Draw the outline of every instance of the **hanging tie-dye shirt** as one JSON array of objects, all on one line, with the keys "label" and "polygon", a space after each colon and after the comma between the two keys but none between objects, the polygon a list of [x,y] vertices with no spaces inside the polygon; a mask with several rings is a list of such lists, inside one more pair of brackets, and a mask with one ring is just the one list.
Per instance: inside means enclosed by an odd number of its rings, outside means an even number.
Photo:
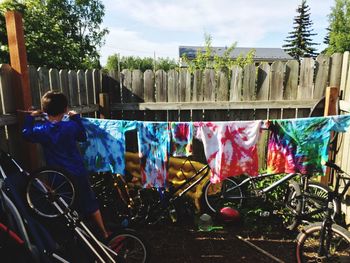
[{"label": "hanging tie-dye shirt", "polygon": [[82,122],[85,128],[88,140],[80,145],[86,167],[89,171],[98,172],[110,172],[114,173],[125,174],[125,132],[131,130],[136,129],[137,125],[137,121],[127,121],[103,119],[87,118],[83,118]]},{"label": "hanging tie-dye shirt", "polygon": [[141,163],[141,174],[142,182],[144,187],[165,187],[168,177],[168,173],[167,169],[170,150],[170,135],[169,126],[167,122],[140,122],[138,128],[138,133],[139,155]]},{"label": "hanging tie-dye shirt", "polygon": [[211,169],[212,175],[210,179],[213,183],[219,182],[230,176],[235,176],[243,174],[254,176],[258,174],[258,165],[257,144],[260,133],[262,121],[234,121],[230,122],[195,122],[194,124],[196,128],[195,136],[203,142],[205,155],[208,163]]},{"label": "hanging tie-dye shirt", "polygon": [[273,120],[269,121],[268,125],[270,132],[268,147],[268,161],[267,159],[268,172],[277,173],[292,173],[299,172],[303,174],[320,173],[325,173],[325,167],[321,164],[328,159],[328,145],[330,137],[330,131],[344,132],[350,126],[350,115],[335,116],[293,119],[279,120]]},{"label": "hanging tie-dye shirt", "polygon": [[193,123],[189,122],[171,122],[170,127],[171,125],[172,145],[172,156],[177,157],[190,156],[192,153],[193,131]]}]

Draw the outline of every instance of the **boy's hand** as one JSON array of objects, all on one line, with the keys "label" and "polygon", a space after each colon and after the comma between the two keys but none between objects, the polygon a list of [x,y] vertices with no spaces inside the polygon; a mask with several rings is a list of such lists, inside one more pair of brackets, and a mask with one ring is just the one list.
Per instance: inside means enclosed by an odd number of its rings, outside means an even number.
[{"label": "boy's hand", "polygon": [[69,111],[68,113],[69,117],[71,117],[78,114],[76,111]]},{"label": "boy's hand", "polygon": [[41,110],[34,110],[36,111],[32,111],[30,115],[34,117],[35,117],[39,116],[43,114],[43,111]]}]

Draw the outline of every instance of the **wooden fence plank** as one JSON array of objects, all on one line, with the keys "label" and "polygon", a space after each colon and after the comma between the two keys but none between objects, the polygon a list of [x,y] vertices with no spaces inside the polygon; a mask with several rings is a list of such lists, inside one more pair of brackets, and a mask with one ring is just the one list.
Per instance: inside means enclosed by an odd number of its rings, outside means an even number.
[{"label": "wooden fence plank", "polygon": [[349,62],[350,62],[349,57],[350,52],[349,51],[345,51],[343,55],[342,65],[341,76],[340,87],[340,91],[344,91],[346,86],[346,83],[348,78]]},{"label": "wooden fence plank", "polygon": [[299,84],[297,98],[300,99],[308,99],[313,97],[313,93],[314,87],[313,83],[314,73],[314,67],[315,63],[314,59],[310,58],[303,58],[302,62],[301,63],[300,78],[300,82]]},{"label": "wooden fence plank", "polygon": [[291,60],[286,63],[286,68],[285,79],[286,79],[285,83],[285,87],[283,95],[284,100],[293,100],[297,98],[298,84],[299,66],[299,62],[295,60]]},{"label": "wooden fence plank", "polygon": [[69,101],[70,101],[69,86],[69,82],[68,71],[64,69],[59,71],[59,77],[60,89],[63,94],[65,94],[68,100]]},{"label": "wooden fence plank", "polygon": [[243,95],[242,97],[244,101],[248,101],[255,100],[256,98],[255,84],[256,80],[256,69],[254,64],[249,64],[251,65],[247,65],[244,67],[243,80]]},{"label": "wooden fence plank", "polygon": [[272,63],[271,68],[271,79],[270,86],[269,99],[272,100],[282,100],[283,98],[283,84],[284,74],[285,64],[280,61],[276,61]]},{"label": "wooden fence plank", "polygon": [[16,113],[16,105],[14,89],[12,87],[12,82],[13,72],[11,67],[7,64],[1,64],[0,67],[0,87],[1,93],[0,91],[1,101],[1,110],[0,114],[3,114]]},{"label": "wooden fence plank", "polygon": [[222,71],[220,71],[219,73],[218,71],[218,75],[217,92],[217,96],[216,101],[228,101],[229,97],[229,80],[226,72]]},{"label": "wooden fence plank", "polygon": [[329,86],[340,87],[341,76],[342,68],[342,56],[344,56],[340,53],[336,53],[331,56],[331,65],[329,81]]},{"label": "wooden fence plank", "polygon": [[[94,89],[93,80],[93,71],[90,69],[89,69],[85,71],[85,79],[87,94],[87,104],[96,104],[96,99],[95,95],[96,93]],[[120,99],[119,101],[116,102],[120,102]]]},{"label": "wooden fence plank", "polygon": [[154,74],[152,70],[146,70],[144,73],[144,98],[145,102],[155,102],[155,78]]},{"label": "wooden fence plank", "polygon": [[132,89],[132,72],[129,70],[125,69],[123,70],[122,71],[122,80],[123,85],[122,94],[122,98],[123,102],[132,102],[132,96],[133,98]]},{"label": "wooden fence plank", "polygon": [[143,73],[139,70],[133,70],[132,73],[132,85],[133,101],[136,102],[143,102],[144,100],[144,89],[143,85],[144,85],[143,77]]},{"label": "wooden fence plank", "polygon": [[328,84],[328,77],[329,69],[330,57],[326,55],[322,54],[320,54],[316,59],[316,69],[315,86],[313,94],[313,98],[318,99],[322,98],[325,94],[325,90]]},{"label": "wooden fence plank", "polygon": [[243,81],[242,83],[243,77],[243,71],[241,67],[239,66],[233,66],[231,73],[230,93],[230,101],[241,101],[242,97],[242,89]]},{"label": "wooden fence plank", "polygon": [[51,69],[53,68],[49,69],[49,80],[50,90],[54,90],[56,91],[60,90],[59,79],[59,73],[57,69]]},{"label": "wooden fence plank", "polygon": [[42,108],[41,107],[41,97],[38,80],[38,73],[36,67],[32,66],[29,66],[28,69],[30,82],[30,86],[32,98],[32,106],[33,106],[38,109]]},{"label": "wooden fence plank", "polygon": [[268,100],[269,96],[270,76],[270,65],[267,63],[262,63],[258,68],[257,87],[257,100]]},{"label": "wooden fence plank", "polygon": [[205,69],[204,71],[203,82],[202,80],[203,100],[206,101],[215,101],[216,91],[216,86],[215,73],[214,69]]},{"label": "wooden fence plank", "polygon": [[202,86],[203,77],[202,72],[199,70],[195,70],[194,74],[193,87],[193,92],[192,101],[203,101],[203,84]]},{"label": "wooden fence plank", "polygon": [[81,70],[78,70],[77,73],[77,81],[78,91],[79,101],[79,105],[87,105],[87,90],[85,76],[85,71]]},{"label": "wooden fence plank", "polygon": [[167,97],[168,97],[167,101],[172,102],[178,102],[179,100],[179,92],[178,79],[178,75],[177,71],[173,69],[174,70],[170,70],[167,75],[168,76],[167,81],[168,82],[167,84],[168,88],[167,91],[168,92]]},{"label": "wooden fence plank", "polygon": [[[163,70],[157,70],[155,74],[155,83],[156,91],[155,89],[156,97],[156,102],[166,102],[167,100],[167,73]],[[167,119],[167,112],[165,111],[158,111],[155,113],[155,117],[157,121],[166,121]]]},{"label": "wooden fence plank", "polygon": [[69,70],[68,73],[68,77],[69,89],[68,87],[69,92],[69,96],[70,100],[69,99],[69,104],[71,107],[80,105],[79,104],[78,86],[77,77],[77,72],[73,70]]},{"label": "wooden fence plank", "polygon": [[186,87],[187,81],[187,76],[188,70],[183,68],[182,67],[179,71],[179,101],[181,102],[185,102],[187,98],[186,99],[187,91]]},{"label": "wooden fence plank", "polygon": [[46,92],[50,90],[49,77],[49,73],[47,68],[45,67],[40,67],[36,70],[38,70],[38,80],[40,93],[40,97],[42,97]]}]

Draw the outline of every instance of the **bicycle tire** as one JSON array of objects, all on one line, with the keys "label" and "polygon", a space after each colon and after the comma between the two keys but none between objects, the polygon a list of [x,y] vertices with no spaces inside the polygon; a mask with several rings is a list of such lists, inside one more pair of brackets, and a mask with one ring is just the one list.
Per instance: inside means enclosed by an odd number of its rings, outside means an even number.
[{"label": "bicycle tire", "polygon": [[[244,193],[241,187],[240,187],[237,179],[232,177],[227,177],[222,182],[214,184],[212,182],[208,181],[203,188],[203,197],[204,201],[203,202],[206,210],[212,213],[217,213],[222,207],[228,206],[237,209],[241,208],[243,203]],[[236,201],[233,200],[236,199]]]},{"label": "bicycle tire", "polygon": [[323,222],[318,222],[305,227],[303,231],[297,236],[296,241],[296,258],[298,263],[307,262],[350,262],[350,232],[344,228],[334,223],[331,227],[331,248],[328,252],[332,258],[330,258],[323,256],[320,258],[318,255],[319,243],[319,236],[322,228]]},{"label": "bicycle tire", "polygon": [[125,228],[119,230],[113,234],[111,236],[108,240],[107,246],[119,255],[117,256],[122,259],[124,263],[146,263],[150,262],[150,251],[148,243],[146,243],[142,236],[132,229]]},{"label": "bicycle tire", "polygon": [[62,198],[67,205],[67,207],[71,207],[75,200],[76,195],[75,188],[70,177],[67,173],[57,169],[43,168],[32,174],[30,179],[27,185],[26,192],[26,197],[29,207],[35,211],[38,214],[44,217],[50,218],[54,218],[59,216],[62,214],[55,206],[53,202],[59,198]]}]

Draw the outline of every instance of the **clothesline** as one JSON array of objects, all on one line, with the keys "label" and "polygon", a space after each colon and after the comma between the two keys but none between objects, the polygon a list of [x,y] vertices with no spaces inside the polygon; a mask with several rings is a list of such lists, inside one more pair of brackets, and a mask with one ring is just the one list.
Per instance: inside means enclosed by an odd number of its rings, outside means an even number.
[{"label": "clothesline", "polygon": [[125,132],[137,129],[142,180],[145,187],[153,186],[162,187],[166,186],[168,177],[167,164],[170,155],[179,156],[187,156],[192,154],[192,147],[193,137],[203,141],[205,155],[212,172],[211,180],[216,183],[228,176],[236,176],[244,173],[253,176],[258,174],[258,167],[257,144],[262,128],[270,131],[268,146],[267,166],[269,171],[274,173],[295,172],[308,173],[317,172],[322,173],[324,169],[320,162],[328,159],[327,145],[329,141],[330,131],[344,131],[350,126],[350,115],[338,115],[334,116],[272,120],[234,121],[208,122],[204,121],[194,122],[163,122],[114,120],[83,118],[83,123],[87,131],[88,142],[82,145],[82,150],[85,162],[88,169],[95,172],[109,172],[125,174]]}]

